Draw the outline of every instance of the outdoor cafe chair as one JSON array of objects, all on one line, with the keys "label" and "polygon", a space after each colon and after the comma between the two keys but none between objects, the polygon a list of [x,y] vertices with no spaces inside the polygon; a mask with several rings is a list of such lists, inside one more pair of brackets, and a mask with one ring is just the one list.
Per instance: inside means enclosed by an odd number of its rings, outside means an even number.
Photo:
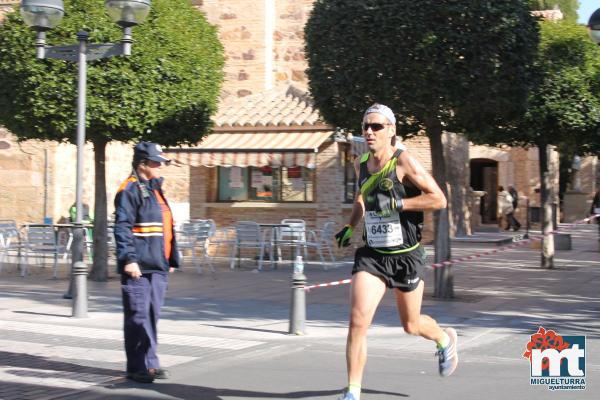
[{"label": "outdoor cafe chair", "polygon": [[[193,220],[182,224],[177,231],[177,246],[181,257],[183,258],[183,250],[190,250],[193,264],[198,273],[202,273],[202,264],[208,264],[212,272],[214,272],[214,268],[208,251],[211,238],[216,233],[216,226],[211,218],[206,220]],[[199,255],[198,251],[202,251],[202,263],[199,262]]]},{"label": "outdoor cafe chair", "polygon": [[93,264],[93,229],[83,229],[84,237],[84,245],[85,251],[87,255],[88,261]]},{"label": "outdoor cafe chair", "polygon": [[309,231],[308,236],[308,240],[305,245],[310,248],[314,248],[317,252],[323,264],[323,267],[326,271],[327,267],[323,254],[325,250],[328,252],[332,262],[335,263],[335,257],[333,252],[332,243],[335,232],[335,222],[329,221],[324,224],[323,229],[318,229]]},{"label": "outdoor cafe chair", "polygon": [[[211,219],[206,220],[202,220],[194,221],[193,223],[195,226],[195,245],[202,250],[202,264],[207,264],[210,268],[211,272],[215,272],[212,259],[208,252],[211,239],[215,236],[216,231],[216,227],[215,222]],[[202,265],[198,263],[196,267],[198,273],[202,273]]]},{"label": "outdoor cafe chair", "polygon": [[58,245],[56,232],[53,226],[49,225],[47,226],[26,226],[24,247],[25,259],[25,263],[22,269],[22,276],[26,275],[29,263],[29,259],[30,255],[36,255],[42,258],[43,264],[41,265],[45,265],[45,259],[50,257],[53,261],[53,277],[57,279],[57,269],[58,257],[60,250]]},{"label": "outdoor cafe chair", "polygon": [[0,220],[0,273],[2,270],[3,264],[12,253],[13,256],[20,257],[21,247],[21,243],[19,230],[14,220]]},{"label": "outdoor cafe chair", "polygon": [[190,250],[192,259],[192,263],[198,271],[200,267],[198,263],[196,251],[197,243],[197,234],[199,227],[198,223],[190,222],[186,222],[181,225],[176,231],[177,247],[181,259],[183,260],[184,256],[183,251],[186,250]]},{"label": "outdoor cafe chair", "polygon": [[[283,219],[280,226],[273,229],[271,237],[271,248],[279,248],[285,246],[291,247],[294,253],[292,259],[296,258],[302,247],[304,254],[304,260],[308,259],[306,232],[306,222],[301,219]],[[271,263],[273,263],[274,252],[271,250]]]},{"label": "outdoor cafe chair", "polygon": [[[265,239],[266,230],[262,233],[259,223],[252,221],[240,221],[235,223],[236,239],[234,245],[233,255],[237,254],[238,266],[239,267],[241,263],[241,250],[245,248],[253,248],[258,250],[259,255],[258,270],[262,270],[265,247],[268,247],[268,243]],[[232,256],[230,267],[234,269],[235,258]]]},{"label": "outdoor cafe chair", "polygon": [[235,227],[231,226],[218,228],[214,225],[214,229],[207,241],[207,245],[206,250],[208,255],[210,246],[214,246],[211,251],[213,256],[209,255],[211,271],[214,272],[213,262],[214,258],[220,254],[220,249],[223,244],[229,247],[227,259],[232,263],[231,268],[233,268],[233,261],[235,258],[236,244],[236,232]]},{"label": "outdoor cafe chair", "polygon": [[109,219],[107,225],[107,239],[108,257],[109,259],[114,258],[116,261],[116,239],[114,233],[114,222]]}]

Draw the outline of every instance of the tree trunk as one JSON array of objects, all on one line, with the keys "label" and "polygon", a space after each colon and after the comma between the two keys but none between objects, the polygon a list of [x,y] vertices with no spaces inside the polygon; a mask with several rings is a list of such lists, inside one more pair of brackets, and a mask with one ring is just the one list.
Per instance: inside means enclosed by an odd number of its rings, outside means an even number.
[{"label": "tree trunk", "polygon": [[90,274],[90,279],[94,281],[108,281],[108,254],[107,231],[107,204],[106,183],[105,156],[106,146],[109,141],[104,138],[99,138],[93,141],[94,147],[95,173],[95,195],[94,218],[93,241],[93,265]]},{"label": "tree trunk", "polygon": [[467,197],[470,184],[469,163],[469,141],[461,134],[446,132],[442,135],[445,157],[448,188],[448,195],[447,193],[450,225],[450,238],[471,236],[470,217],[471,219],[469,203]]},{"label": "tree trunk", "polygon": [[541,268],[546,268],[550,269],[554,268],[554,242],[552,232],[553,228],[553,224],[552,220],[553,216],[552,204],[549,192],[550,185],[549,160],[548,152],[550,147],[545,143],[538,143],[539,158],[540,178],[540,204],[542,232]]},{"label": "tree trunk", "polygon": [[[430,141],[432,164],[432,174],[447,199],[448,193],[446,171],[446,166],[444,154],[444,146],[442,140],[442,127],[440,121],[436,119],[431,119],[426,122],[426,131]],[[446,208],[434,212],[434,237],[435,263],[439,263],[445,261],[450,260],[451,254],[449,235],[449,218],[448,209]],[[447,266],[436,268],[434,272],[434,296],[441,298],[454,298],[452,267],[448,264]]]}]

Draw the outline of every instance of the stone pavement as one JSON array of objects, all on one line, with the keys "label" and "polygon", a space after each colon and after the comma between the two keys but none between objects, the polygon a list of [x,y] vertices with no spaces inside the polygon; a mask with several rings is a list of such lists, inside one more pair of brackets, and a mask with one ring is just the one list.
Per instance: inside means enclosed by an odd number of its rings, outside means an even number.
[{"label": "stone pavement", "polygon": [[[191,399],[214,400],[254,399],[334,399],[346,383],[344,354],[348,312],[348,285],[315,289],[307,293],[307,336],[287,336],[290,294],[290,266],[256,273],[249,259],[240,270],[230,271],[223,261],[214,273],[196,274],[192,267],[171,276],[168,298],[159,327],[159,354],[163,366],[171,370],[174,378],[148,385],[134,383],[123,378],[124,358],[119,280],[113,279],[105,283],[90,282],[89,319],[71,319],[71,303],[60,298],[67,286],[67,279],[52,280],[50,270],[33,271],[23,279],[8,267],[0,275],[0,399]],[[434,345],[423,339],[406,335],[400,326],[391,293],[384,298],[369,334],[369,359],[365,373],[363,400],[411,398],[416,399],[540,399],[550,397],[562,399],[600,399],[600,295],[600,257],[595,225],[582,225],[573,230],[573,250],[557,252],[555,270],[539,270],[539,251],[526,246],[454,266],[456,299],[445,302],[431,297],[432,270],[428,270],[426,280],[429,284],[422,310],[443,324],[455,326],[459,333],[460,366],[453,376],[443,379],[438,376]],[[586,335],[586,390],[577,392],[550,392],[546,387],[529,385],[529,362],[522,357],[527,342],[539,325],[563,335]],[[351,262],[343,262],[324,272],[317,263],[308,263],[306,271],[310,284],[348,278]],[[454,244],[454,258],[491,249],[496,245],[474,244]]]}]

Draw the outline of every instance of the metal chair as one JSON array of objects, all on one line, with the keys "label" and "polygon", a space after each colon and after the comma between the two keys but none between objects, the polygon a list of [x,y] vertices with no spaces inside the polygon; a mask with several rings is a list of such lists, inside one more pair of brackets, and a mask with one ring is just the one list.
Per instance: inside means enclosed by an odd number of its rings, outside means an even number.
[{"label": "metal chair", "polygon": [[85,252],[87,255],[88,261],[90,264],[93,263],[93,246],[94,248],[93,239],[93,228],[85,228],[84,230],[83,228],[84,238],[84,246]]},{"label": "metal chair", "polygon": [[[211,272],[215,272],[212,260],[210,256],[208,251],[211,239],[215,235],[216,231],[216,227],[215,222],[211,219],[206,220],[201,220],[193,222],[195,226],[195,245],[202,249],[203,263],[207,263],[208,262]],[[202,274],[202,267],[199,263],[197,266],[197,272]]]},{"label": "metal chair", "polygon": [[114,221],[109,220],[107,226],[107,240],[108,256],[108,260],[112,260],[111,259],[112,256],[115,260],[116,263],[116,241],[114,233]]},{"label": "metal chair", "polygon": [[309,239],[306,243],[306,246],[310,248],[314,248],[317,252],[323,264],[323,268],[327,271],[327,267],[323,254],[323,250],[325,250],[329,253],[332,263],[335,263],[335,257],[333,251],[332,244],[333,238],[335,234],[335,222],[329,221],[324,224],[323,229],[318,229],[309,231]]},{"label": "metal chair", "polygon": [[[258,223],[253,221],[240,221],[235,224],[236,238],[232,255],[237,253],[238,267],[241,265],[241,249],[246,248],[256,248],[259,252],[258,270],[262,270],[263,261],[265,248],[268,242],[265,239],[265,235],[267,231],[261,232],[261,229]],[[234,270],[234,257],[231,258],[230,268]]]},{"label": "metal chair", "polygon": [[[218,256],[220,248],[223,244],[230,246],[229,253],[227,258],[231,263],[235,256],[236,246],[236,236],[237,238],[235,227],[229,226],[227,227],[215,228],[208,240],[206,250],[208,255],[210,246],[214,246],[212,253]],[[214,269],[212,265],[214,257],[209,255],[210,259],[211,266],[211,270],[214,271]]]},{"label": "metal chair", "polygon": [[[304,261],[308,260],[306,233],[306,222],[301,219],[282,219],[281,224],[288,225],[275,228],[273,231],[271,238],[271,248],[275,247],[288,246],[293,249],[293,255],[292,259],[295,259],[298,254],[301,246],[303,248],[304,254]],[[273,252],[271,252],[271,261],[273,264]]]},{"label": "metal chair", "polygon": [[184,250],[190,250],[192,257],[192,262],[197,271],[200,267],[198,263],[196,252],[197,240],[198,224],[193,222],[187,222],[182,224],[180,228],[176,231],[177,247],[182,261],[184,256],[183,253]]},{"label": "metal chair", "polygon": [[182,224],[177,232],[177,246],[181,257],[183,257],[183,250],[190,250],[192,255],[192,262],[198,273],[202,273],[202,266],[198,259],[198,250],[202,251],[202,263],[208,263],[212,272],[214,272],[214,268],[208,250],[211,237],[215,234],[216,228],[214,221],[211,219],[206,220],[195,220],[188,222]]},{"label": "metal chair", "polygon": [[14,220],[0,220],[0,272],[1,272],[5,260],[13,253],[18,258],[20,257],[21,249],[21,243],[19,230]]},{"label": "metal chair", "polygon": [[53,277],[57,279],[57,266],[59,251],[56,234],[53,226],[27,226],[26,231],[26,239],[24,244],[25,258],[25,263],[22,269],[22,276],[26,275],[28,267],[30,254],[41,256],[44,262],[46,257],[51,257],[53,260]]}]

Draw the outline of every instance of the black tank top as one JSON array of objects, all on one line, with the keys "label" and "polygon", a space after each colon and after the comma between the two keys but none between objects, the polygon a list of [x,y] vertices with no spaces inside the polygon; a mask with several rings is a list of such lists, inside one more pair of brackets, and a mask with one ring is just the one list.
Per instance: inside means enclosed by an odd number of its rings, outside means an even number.
[{"label": "black tank top", "polygon": [[[400,223],[402,231],[403,243],[401,246],[377,248],[379,247],[372,247],[376,251],[387,254],[403,253],[418,247],[421,237],[421,233],[423,225],[423,212],[419,211],[404,211],[400,213]],[[396,195],[396,197],[407,198],[415,197],[421,194],[421,190],[415,187],[403,185],[398,178],[396,172],[396,168],[393,168],[386,177],[393,181],[393,188],[389,191],[382,190],[377,184],[368,196],[374,196],[380,193],[389,197],[392,190]],[[368,171],[367,162],[371,153],[366,153],[362,155],[360,162],[359,190],[371,175]],[[375,206],[374,202],[370,203],[364,199],[365,211],[375,211]],[[367,234],[366,229],[363,232],[363,240],[365,240],[366,245],[370,247],[367,242]],[[402,150],[398,149],[392,157],[397,158],[401,154]]]}]

